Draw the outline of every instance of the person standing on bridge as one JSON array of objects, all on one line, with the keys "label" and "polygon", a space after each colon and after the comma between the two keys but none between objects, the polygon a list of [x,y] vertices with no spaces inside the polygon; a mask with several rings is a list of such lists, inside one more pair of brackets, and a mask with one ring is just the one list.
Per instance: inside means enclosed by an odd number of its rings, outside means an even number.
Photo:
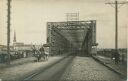
[{"label": "person standing on bridge", "polygon": [[124,64],[124,61],[125,55],[126,54],[122,53],[122,60],[121,58],[122,64]]},{"label": "person standing on bridge", "polygon": [[115,58],[115,64],[118,64],[120,59],[119,60],[120,56],[119,54],[116,50],[115,52],[115,56],[114,54]]},{"label": "person standing on bridge", "polygon": [[46,49],[44,53],[45,53],[46,62],[47,60],[48,62],[49,53]]},{"label": "person standing on bridge", "polygon": [[40,61],[42,56],[40,52],[38,50],[37,59],[38,63]]},{"label": "person standing on bridge", "polygon": [[114,57],[115,53],[114,50],[111,50],[111,60],[114,60],[116,58]]},{"label": "person standing on bridge", "polygon": [[46,59],[44,50],[43,45],[39,50],[41,54],[40,56],[44,58],[44,61]]}]

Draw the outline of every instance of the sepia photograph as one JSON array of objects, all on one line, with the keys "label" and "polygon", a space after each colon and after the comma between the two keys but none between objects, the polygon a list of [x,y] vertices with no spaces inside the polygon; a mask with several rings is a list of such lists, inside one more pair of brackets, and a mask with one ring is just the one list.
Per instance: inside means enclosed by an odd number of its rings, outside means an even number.
[{"label": "sepia photograph", "polygon": [[128,36],[128,0],[0,0],[0,81],[127,81],[127,54],[128,46],[127,48]]}]

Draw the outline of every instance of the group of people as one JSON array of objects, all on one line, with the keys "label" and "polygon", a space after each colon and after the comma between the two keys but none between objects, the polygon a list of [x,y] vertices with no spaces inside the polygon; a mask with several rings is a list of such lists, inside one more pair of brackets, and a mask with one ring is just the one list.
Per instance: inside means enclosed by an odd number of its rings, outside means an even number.
[{"label": "group of people", "polygon": [[35,46],[33,46],[33,53],[36,58],[37,58],[37,62],[39,62],[41,59],[42,57],[44,61],[48,61],[48,58],[49,54],[45,52],[43,45],[41,48],[37,49],[36,50]]}]

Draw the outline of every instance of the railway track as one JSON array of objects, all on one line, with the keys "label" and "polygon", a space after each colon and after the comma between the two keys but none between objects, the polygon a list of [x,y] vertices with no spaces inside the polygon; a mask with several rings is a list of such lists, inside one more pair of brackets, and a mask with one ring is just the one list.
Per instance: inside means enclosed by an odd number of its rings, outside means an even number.
[{"label": "railway track", "polygon": [[[42,73],[54,66],[58,64],[63,62],[63,60],[64,60],[70,56],[71,55],[67,55],[67,56],[56,62],[44,68],[43,68],[40,70],[36,72],[30,74],[22,79],[19,80],[22,81],[27,81],[31,80],[36,76],[37,76]],[[74,57],[73,55],[72,58],[71,58],[67,61],[71,61]]]}]

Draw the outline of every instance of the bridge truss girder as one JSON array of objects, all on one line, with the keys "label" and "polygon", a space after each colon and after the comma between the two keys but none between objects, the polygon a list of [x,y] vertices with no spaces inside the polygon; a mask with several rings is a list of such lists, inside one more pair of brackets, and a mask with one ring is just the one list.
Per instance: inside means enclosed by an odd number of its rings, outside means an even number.
[{"label": "bridge truss girder", "polygon": [[68,52],[68,51],[81,49],[82,53],[87,53],[89,54],[91,50],[93,44],[91,44],[96,42],[96,33],[95,31],[96,21],[80,21],[76,23],[73,21],[74,24],[69,24],[69,22],[48,22],[47,25],[48,30],[47,35],[48,39],[47,43],[50,43],[51,47],[50,45],[50,53],[55,54],[59,53],[60,51],[62,52],[66,52],[64,51]]}]

